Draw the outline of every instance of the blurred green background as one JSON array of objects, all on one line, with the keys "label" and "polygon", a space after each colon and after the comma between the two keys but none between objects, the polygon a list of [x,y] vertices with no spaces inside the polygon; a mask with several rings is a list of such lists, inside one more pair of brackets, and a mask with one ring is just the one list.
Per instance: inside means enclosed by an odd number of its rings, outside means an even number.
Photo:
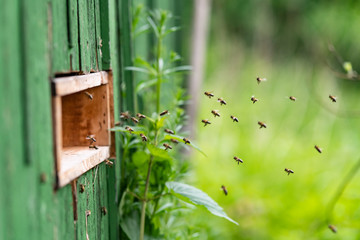
[{"label": "blurred green background", "polygon": [[[282,0],[227,1],[213,0],[203,91],[213,91],[216,97],[222,97],[229,103],[223,107],[215,100],[202,95],[199,108],[196,142],[209,157],[194,152],[191,157],[192,171],[187,181],[206,192],[223,207],[230,217],[239,222],[239,226],[212,215],[201,209],[186,217],[189,225],[194,227],[193,232],[201,232],[195,239],[360,239],[360,174],[356,174],[343,193],[335,207],[329,222],[339,228],[336,235],[327,228],[327,208],[339,185],[360,158],[360,80],[339,79],[333,71],[345,74],[342,63],[349,60],[355,70],[360,68],[359,53],[360,31],[360,3],[356,1],[322,1]],[[220,110],[221,118],[214,119],[210,111],[214,109]],[[257,85],[256,76],[264,77],[269,80]],[[244,163],[239,165],[232,159],[235,155],[243,159]],[[259,129],[257,121],[264,121],[269,128]],[[338,103],[330,102],[329,94],[338,96]],[[210,119],[212,124],[204,127],[200,119]],[[338,56],[327,49],[330,43],[336,48]],[[230,193],[226,197],[221,190],[221,185],[225,185]],[[283,168],[291,168],[295,173],[288,176]],[[230,115],[239,117],[239,123],[232,123]],[[324,150],[320,155],[314,148],[315,143]],[[253,95],[260,100],[253,105],[250,99]],[[294,103],[287,98],[292,95],[298,99]]]}]

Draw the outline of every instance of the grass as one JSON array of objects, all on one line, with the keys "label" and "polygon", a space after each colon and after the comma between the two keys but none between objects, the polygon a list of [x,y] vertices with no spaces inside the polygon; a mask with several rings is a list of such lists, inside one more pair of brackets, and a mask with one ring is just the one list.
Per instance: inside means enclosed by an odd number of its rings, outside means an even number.
[{"label": "grass", "polygon": [[[201,232],[199,239],[353,239],[360,239],[360,174],[357,174],[347,187],[335,207],[331,223],[337,226],[339,232],[335,235],[327,228],[326,209],[341,181],[356,163],[360,157],[360,126],[359,122],[360,112],[359,97],[360,83],[336,79],[324,65],[315,64],[305,59],[293,58],[288,61],[265,60],[261,58],[261,54],[244,50],[236,41],[218,38],[212,42],[208,54],[207,75],[203,91],[213,91],[216,97],[223,97],[227,102],[227,106],[222,106],[213,98],[202,97],[198,114],[198,126],[197,143],[209,157],[205,158],[200,154],[194,152],[192,157],[193,173],[188,180],[207,193],[223,207],[230,217],[239,222],[239,227],[212,216],[202,209],[189,216],[189,221],[199,227],[193,230]],[[210,111],[214,109],[220,110],[221,118],[214,119]],[[328,97],[330,93],[337,96],[339,101],[333,104]],[[256,76],[265,77],[269,80],[257,85]],[[269,128],[259,129],[257,121],[264,121]],[[221,190],[221,185],[226,185],[230,195],[225,196]],[[204,127],[200,119],[210,119],[212,124]],[[233,159],[235,155],[244,160],[243,164],[238,165]],[[295,173],[288,176],[283,168],[291,168]],[[320,155],[314,148],[315,143],[324,150]],[[238,117],[240,123],[232,123],[230,115]],[[260,100],[253,105],[250,99],[254,95]],[[298,99],[294,103],[287,98],[292,95]]]}]

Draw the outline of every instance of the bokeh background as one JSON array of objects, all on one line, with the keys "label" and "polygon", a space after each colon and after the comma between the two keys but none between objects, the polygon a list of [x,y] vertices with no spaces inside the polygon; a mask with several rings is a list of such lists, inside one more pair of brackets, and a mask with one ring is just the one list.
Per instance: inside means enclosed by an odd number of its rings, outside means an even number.
[{"label": "bokeh background", "polygon": [[[335,1],[272,0],[266,1],[227,1],[213,0],[212,5],[209,35],[206,56],[205,75],[198,109],[196,142],[209,157],[194,152],[189,159],[193,168],[186,181],[205,191],[222,206],[231,218],[238,222],[239,226],[211,215],[201,208],[187,216],[189,225],[194,227],[194,232],[201,232],[196,239],[360,239],[360,174],[355,174],[336,203],[332,212],[328,210],[339,186],[354,168],[360,158],[360,80],[350,79],[342,63],[350,62],[354,70],[359,69],[360,17],[360,2],[351,0]],[[222,107],[214,98],[210,99],[203,95],[203,91],[212,91],[216,97],[223,97],[228,103]],[[214,118],[209,111],[219,109],[222,118]],[[327,227],[329,223],[337,227],[338,233],[334,234]],[[209,119],[213,124],[204,127],[200,119]],[[264,121],[268,127],[260,130],[257,121]],[[239,165],[232,159],[236,155],[245,162]],[[230,193],[226,197],[220,188],[224,184]],[[257,85],[256,76],[269,79]],[[329,98],[329,94],[337,96],[338,101],[334,104]],[[283,168],[291,168],[295,173],[288,176]],[[239,123],[232,123],[230,115],[239,117]],[[315,143],[324,150],[321,154],[314,149]],[[250,101],[252,95],[260,100],[254,104]],[[295,102],[288,100],[290,95],[297,97]]]}]

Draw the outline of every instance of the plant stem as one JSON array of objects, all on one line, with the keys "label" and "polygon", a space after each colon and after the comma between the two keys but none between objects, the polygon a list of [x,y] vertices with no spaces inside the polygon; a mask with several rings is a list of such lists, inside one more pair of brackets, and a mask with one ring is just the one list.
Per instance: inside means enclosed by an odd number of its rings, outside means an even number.
[{"label": "plant stem", "polygon": [[140,238],[138,239],[143,240],[144,238],[145,220],[146,207],[147,203],[147,193],[148,193],[150,177],[153,160],[153,155],[151,155],[149,162],[147,176],[145,188],[144,195],[142,202],[141,216],[140,229]]},{"label": "plant stem", "polygon": [[157,54],[156,58],[157,64],[157,79],[156,96],[156,110],[158,114],[160,111],[160,93],[162,78],[162,69],[160,68],[161,56],[162,41],[162,37],[160,36],[158,37],[157,48]]}]

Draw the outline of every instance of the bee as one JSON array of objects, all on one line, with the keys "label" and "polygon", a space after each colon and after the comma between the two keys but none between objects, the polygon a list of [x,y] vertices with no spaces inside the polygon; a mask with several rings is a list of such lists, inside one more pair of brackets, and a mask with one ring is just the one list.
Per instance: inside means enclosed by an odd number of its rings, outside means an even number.
[{"label": "bee", "polygon": [[174,131],[173,131],[169,129],[164,129],[165,132],[169,134],[174,134]]},{"label": "bee", "polygon": [[183,138],[184,143],[186,144],[190,144],[190,143],[189,139],[185,138]]},{"label": "bee", "polygon": [[91,141],[91,143],[96,142],[96,138],[95,140],[94,135],[87,135],[86,138],[87,139]]},{"label": "bee", "polygon": [[296,97],[292,96],[291,96],[288,98],[292,101],[296,101]]},{"label": "bee", "polygon": [[45,183],[47,180],[47,176],[44,172],[42,173],[41,173],[40,177],[40,181],[41,183]]},{"label": "bee", "polygon": [[134,131],[131,127],[127,126],[124,128],[128,131],[130,132],[128,133],[132,133]]},{"label": "bee", "polygon": [[165,143],[163,145],[165,148],[165,150],[169,149],[173,149],[172,148],[169,144]]},{"label": "bee", "polygon": [[121,112],[120,114],[120,118],[125,119],[126,120],[130,118],[130,115],[128,111],[124,112]]},{"label": "bee", "polygon": [[114,126],[120,126],[121,124],[121,122],[116,122],[115,121]]},{"label": "bee", "polygon": [[160,116],[164,116],[165,115],[170,113],[168,112],[170,111],[166,110],[162,112],[161,111]]},{"label": "bee", "polygon": [[111,161],[107,159],[105,160],[105,164],[111,167],[112,167],[114,163]]},{"label": "bee", "polygon": [[264,78],[257,77],[256,79],[258,84],[259,84],[263,81],[266,81],[268,79]]},{"label": "bee", "polygon": [[103,214],[104,215],[108,214],[107,213],[107,210],[105,206],[104,205],[101,209],[101,211]]},{"label": "bee", "polygon": [[336,226],[329,224],[328,227],[333,233],[337,233],[337,229]]},{"label": "bee", "polygon": [[209,124],[211,124],[211,123],[208,119],[204,119],[200,122],[204,123],[204,127]]},{"label": "bee", "polygon": [[318,146],[316,145],[314,146],[316,150],[320,153],[322,153],[322,149]]},{"label": "bee", "polygon": [[267,125],[264,123],[260,121],[258,121],[258,125],[260,126],[260,130],[262,128],[267,128]]},{"label": "bee", "polygon": [[142,141],[148,141],[148,138],[142,133],[140,133],[140,137],[142,138]]},{"label": "bee", "polygon": [[138,119],[139,117],[139,120],[147,118],[146,117],[146,116],[140,113],[137,113],[136,115]]},{"label": "bee", "polygon": [[225,186],[223,185],[222,184],[221,188],[226,196],[227,194],[228,196],[228,192]]},{"label": "bee", "polygon": [[215,96],[214,95],[214,94],[210,92],[206,92],[208,91],[204,92],[205,95],[210,98]]},{"label": "bee", "polygon": [[90,100],[93,100],[93,95],[86,91],[86,92],[83,93],[88,96]]},{"label": "bee", "polygon": [[285,172],[289,173],[287,174],[290,175],[290,173],[294,173],[294,171],[290,169],[286,168],[285,167]]},{"label": "bee", "polygon": [[91,215],[91,211],[90,210],[86,210],[85,214],[86,212],[86,217],[90,216]]},{"label": "bee", "polygon": [[329,99],[330,98],[332,102],[337,102],[337,97],[333,96],[334,95],[329,95]]},{"label": "bee", "polygon": [[211,112],[214,116],[215,117],[220,117],[219,111],[217,110],[212,110]]},{"label": "bee", "polygon": [[232,115],[230,117],[233,121],[234,122],[239,122],[238,118]]},{"label": "bee", "polygon": [[172,138],[169,140],[173,143],[178,144],[180,142],[177,140]]},{"label": "bee", "polygon": [[89,145],[89,148],[95,148],[93,149],[98,150],[98,147],[94,145]]},{"label": "bee", "polygon": [[253,104],[257,102],[259,100],[255,97],[253,96],[252,95],[251,100],[253,103]]},{"label": "bee", "polygon": [[233,158],[238,164],[239,166],[239,163],[244,163],[242,162],[244,161],[236,156],[233,157]]},{"label": "bee", "polygon": [[222,99],[224,98],[218,98],[218,100],[216,101],[220,102],[220,105],[226,105],[227,104],[225,100]]},{"label": "bee", "polygon": [[139,120],[137,118],[133,117],[131,117],[131,119],[135,124],[139,123]]},{"label": "bee", "polygon": [[83,193],[85,190],[85,185],[83,184],[78,185],[80,186],[80,191],[79,189],[80,193]]}]

